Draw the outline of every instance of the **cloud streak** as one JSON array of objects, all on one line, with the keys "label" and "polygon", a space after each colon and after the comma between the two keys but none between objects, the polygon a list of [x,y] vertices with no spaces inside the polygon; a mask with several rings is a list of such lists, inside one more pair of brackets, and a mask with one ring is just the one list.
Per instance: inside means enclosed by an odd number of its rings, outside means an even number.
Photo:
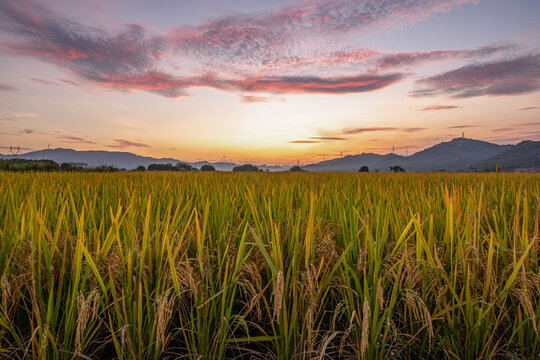
[{"label": "cloud streak", "polygon": [[150,146],[146,144],[139,141],[135,141],[123,139],[114,139],[114,144],[110,145],[107,145],[108,147],[113,148],[126,148],[130,147],[145,148],[150,148]]},{"label": "cloud streak", "polygon": [[60,140],[67,143],[81,144],[94,145],[98,143],[80,137],[68,135],[57,135],[56,137]]},{"label": "cloud streak", "polygon": [[351,128],[342,130],[342,134],[351,135],[355,134],[359,134],[371,132],[389,132],[393,131],[408,132],[414,132],[426,130],[426,128],[420,127],[361,127],[359,128]]},{"label": "cloud streak", "polygon": [[421,64],[447,60],[454,60],[475,58],[488,56],[515,48],[511,45],[498,45],[496,46],[485,46],[474,49],[421,52],[406,52],[383,55],[379,57],[375,60],[375,65],[377,68],[385,70],[417,65]]},{"label": "cloud streak", "polygon": [[17,91],[19,90],[15,87],[4,83],[0,83],[0,91],[4,91],[9,92],[13,91]]},{"label": "cloud streak", "polygon": [[456,98],[467,98],[479,96],[495,96],[527,94],[540,90],[540,54],[530,54],[508,59],[468,65],[460,68],[416,81],[418,89],[410,95],[419,97],[441,95]]},{"label": "cloud streak", "polygon": [[381,89],[397,82],[404,78],[403,74],[374,75],[366,74],[361,75],[341,77],[328,77],[328,78],[313,76],[270,76],[247,78],[236,80],[226,80],[211,78],[213,77],[200,79],[198,85],[227,90],[234,89],[246,92],[258,92],[279,94],[288,93],[297,93],[342,94],[366,92]]},{"label": "cloud streak", "polygon": [[429,111],[446,110],[459,108],[459,106],[449,105],[443,106],[445,105],[433,105],[435,106],[430,106],[420,109],[420,111]]},{"label": "cloud streak", "polygon": [[294,144],[311,144],[320,143],[323,141],[319,140],[292,140],[294,141],[289,141],[289,143]]},{"label": "cloud streak", "polygon": [[349,139],[342,137],[320,136],[316,136],[318,137],[310,137],[310,139],[328,141],[344,141]]},{"label": "cloud streak", "polygon": [[448,129],[462,129],[467,128],[478,127],[478,125],[474,125],[469,124],[465,125],[460,125],[450,126],[446,128]]}]

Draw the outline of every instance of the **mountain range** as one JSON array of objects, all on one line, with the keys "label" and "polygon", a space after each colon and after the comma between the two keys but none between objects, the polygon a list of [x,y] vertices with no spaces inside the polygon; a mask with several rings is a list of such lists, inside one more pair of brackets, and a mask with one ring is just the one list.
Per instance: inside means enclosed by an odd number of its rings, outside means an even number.
[{"label": "mountain range", "polygon": [[365,153],[357,155],[352,155],[308,165],[303,168],[309,171],[356,171],[363,166],[368,166],[370,171],[389,171],[390,166],[399,166],[408,171],[416,172],[427,171],[482,171],[486,169],[493,170],[497,168],[504,171],[514,171],[518,169],[540,169],[540,141],[524,141],[515,145],[500,145],[483,141],[460,137],[447,142],[443,142],[408,156],[400,156],[392,153],[384,155]]},{"label": "mountain range", "polygon": [[[371,153],[364,153],[357,155],[351,155],[302,166],[305,170],[315,172],[331,171],[336,172],[356,172],[363,166],[367,166],[370,171],[389,171],[390,166],[399,166],[409,172],[434,171],[481,171],[485,169],[495,170],[496,165],[500,170],[507,171],[540,169],[540,141],[524,141],[515,145],[501,145],[463,137],[440,143],[408,156],[403,156],[392,153],[383,155]],[[0,155],[3,158],[18,158],[34,160],[48,159],[59,163],[81,163],[88,167],[106,165],[130,170],[142,165],[146,167],[152,163],[165,164],[169,163],[174,164],[181,161],[173,158],[159,158],[146,157],[127,152],[93,151],[81,151],[59,148],[40,150],[18,155]],[[188,163],[197,168],[207,164],[214,166],[219,171],[230,171],[239,164],[228,162],[214,162],[201,161]],[[257,165],[261,170],[280,171],[288,170],[290,166],[279,166]]]}]

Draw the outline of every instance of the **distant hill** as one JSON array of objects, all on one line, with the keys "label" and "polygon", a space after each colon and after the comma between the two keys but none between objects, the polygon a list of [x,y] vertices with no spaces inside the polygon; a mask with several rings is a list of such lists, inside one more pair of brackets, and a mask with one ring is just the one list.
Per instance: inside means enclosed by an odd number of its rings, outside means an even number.
[{"label": "distant hill", "polygon": [[[30,160],[51,160],[59,164],[66,163],[72,163],[85,164],[84,167],[112,166],[121,169],[131,170],[136,168],[141,165],[147,168],[151,164],[175,164],[179,162],[187,163],[199,169],[206,164],[212,165],[217,171],[232,171],[238,164],[230,162],[215,162],[201,161],[192,163],[172,158],[157,158],[140,156],[129,152],[107,151],[80,151],[69,149],[57,148],[34,151],[18,155],[0,155],[0,158],[10,159],[15,158]],[[256,166],[264,170],[276,171],[285,170],[291,166],[278,166],[258,165]]]},{"label": "distant hill", "polygon": [[540,141],[524,141],[516,145],[509,147],[503,152],[486,160],[480,161],[470,167],[479,170],[487,169],[494,170],[496,165],[501,171],[513,171],[517,169],[531,169],[531,168],[540,170]]},{"label": "distant hill", "polygon": [[465,138],[456,138],[450,141],[437,144],[431,147],[418,152],[408,157],[405,164],[405,168],[409,171],[433,171],[441,169],[455,171],[464,169],[475,163],[495,156],[503,152],[512,145],[499,145],[483,141]]},{"label": "distant hill", "polygon": [[[367,166],[371,172],[376,171],[388,172],[390,166],[399,166],[408,171],[435,171],[439,170],[460,171],[481,171],[487,168],[494,169],[496,162],[501,170],[508,171],[535,167],[540,169],[540,141],[525,141],[515,145],[500,145],[478,140],[463,138],[456,138],[450,141],[440,143],[409,156],[403,156],[392,154],[381,155],[372,153],[364,153],[357,155],[350,155],[303,166],[304,170],[315,172],[356,172],[363,166]],[[66,162],[84,164],[88,167],[95,167],[103,165],[131,170],[141,165],[147,167],[151,164],[175,164],[182,161],[177,159],[169,158],[159,158],[146,157],[127,152],[95,151],[80,151],[59,148],[34,151],[19,155],[0,155],[1,158],[16,158],[32,160],[52,160],[59,164]],[[219,171],[230,171],[239,164],[231,162],[217,162],[200,161],[192,163],[185,162],[199,169],[204,165],[209,164]],[[291,166],[263,165],[253,164],[262,170],[279,171],[288,171]]]},{"label": "distant hill", "polygon": [[[531,149],[514,145],[500,145],[478,140],[463,138],[455,138],[450,141],[440,143],[409,156],[401,156],[394,154],[379,155],[370,153],[365,153],[358,155],[351,155],[304,166],[303,168],[309,171],[339,171],[343,172],[352,171],[357,171],[363,166],[367,166],[372,171],[389,171],[390,166],[400,166],[407,171],[430,171],[445,170],[449,171],[472,170],[475,165],[478,171],[488,166],[481,167],[482,161],[490,160],[493,165],[492,159],[509,151],[508,157],[512,157],[516,165],[507,169],[534,167],[533,158],[526,153]],[[526,142],[530,144],[539,142]],[[521,159],[519,164],[516,159]]]},{"label": "distant hill", "polygon": [[167,163],[176,164],[179,160],[168,158],[158,159],[150,157],[144,157],[132,153],[126,152],[96,151],[80,151],[69,149],[58,148],[56,149],[48,149],[30,152],[20,155],[4,155],[3,158],[18,158],[30,160],[52,160],[59,164],[64,163],[83,163],[90,167],[95,167],[103,165],[117,167],[115,168],[134,169],[141,165],[146,167],[152,163],[167,164]]},{"label": "distant hill", "polygon": [[382,155],[371,153],[363,153],[358,155],[348,155],[344,157],[328,160],[313,164],[303,166],[302,168],[308,171],[319,172],[355,172],[363,166],[367,166],[372,171],[388,171],[390,166],[398,165],[404,167],[406,157],[393,154]]}]

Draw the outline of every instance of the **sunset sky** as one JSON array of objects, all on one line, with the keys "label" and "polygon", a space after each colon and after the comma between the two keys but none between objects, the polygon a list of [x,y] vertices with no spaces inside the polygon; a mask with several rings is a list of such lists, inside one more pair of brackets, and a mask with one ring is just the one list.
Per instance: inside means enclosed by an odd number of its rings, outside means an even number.
[{"label": "sunset sky", "polygon": [[7,153],[10,146],[20,146],[23,151],[60,147],[81,150],[130,151],[144,156],[171,157],[192,162],[197,160],[272,163],[314,162],[337,156],[365,152],[406,154],[461,135],[499,143],[515,143],[525,139],[540,140],[540,0],[335,0],[331,1],[189,0],[0,0],[0,153]]}]

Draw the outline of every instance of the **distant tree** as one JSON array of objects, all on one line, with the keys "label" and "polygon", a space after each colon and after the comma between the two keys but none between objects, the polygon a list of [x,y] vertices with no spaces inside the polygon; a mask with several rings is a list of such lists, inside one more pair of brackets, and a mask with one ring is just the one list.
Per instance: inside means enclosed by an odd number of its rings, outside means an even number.
[{"label": "distant tree", "polygon": [[148,170],[151,171],[178,171],[178,169],[176,167],[169,163],[170,164],[151,164],[148,166]]},{"label": "distant tree", "polygon": [[175,165],[178,171],[191,171],[195,169],[194,167],[189,164],[180,162]]},{"label": "distant tree", "polygon": [[243,165],[237,166],[233,168],[233,172],[255,172],[260,170],[255,166],[250,164],[245,164]]},{"label": "distant tree", "polygon": [[146,170],[145,166],[141,165],[137,167],[136,170],[137,171],[146,171]]},{"label": "distant tree", "polygon": [[390,171],[395,172],[405,172],[405,171],[402,167],[395,165],[397,166],[390,166]]},{"label": "distant tree", "polygon": [[206,172],[211,172],[216,171],[215,167],[211,165],[207,164],[206,164],[202,166],[200,170]]},{"label": "distant tree", "polygon": [[368,166],[362,166],[359,170],[359,172],[369,172],[369,170]]},{"label": "distant tree", "polygon": [[288,171],[293,172],[304,172],[306,171],[299,166],[294,166]]},{"label": "distant tree", "polygon": [[73,170],[73,166],[71,164],[67,163],[66,164],[65,162],[60,165],[60,169],[63,171],[71,171]]},{"label": "distant tree", "polygon": [[93,170],[97,172],[118,172],[122,170],[117,168],[116,167],[104,165],[94,168]]}]

